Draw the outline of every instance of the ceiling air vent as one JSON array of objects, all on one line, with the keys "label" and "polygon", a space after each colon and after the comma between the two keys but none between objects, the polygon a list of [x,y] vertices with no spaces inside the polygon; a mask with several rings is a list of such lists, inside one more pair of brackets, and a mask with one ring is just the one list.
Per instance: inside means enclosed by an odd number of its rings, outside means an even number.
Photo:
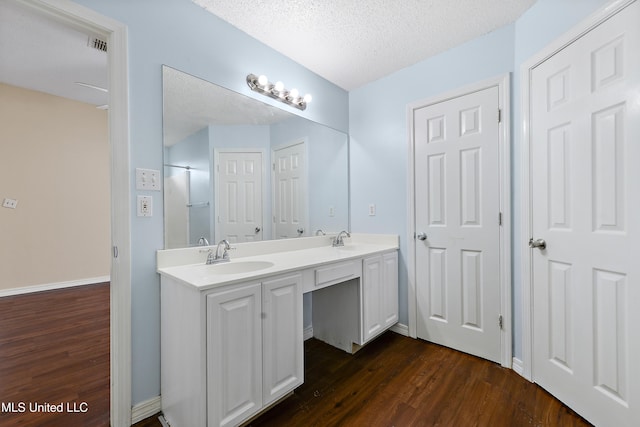
[{"label": "ceiling air vent", "polygon": [[106,52],[107,52],[107,41],[96,36],[89,36],[88,45],[88,46],[101,51]]}]

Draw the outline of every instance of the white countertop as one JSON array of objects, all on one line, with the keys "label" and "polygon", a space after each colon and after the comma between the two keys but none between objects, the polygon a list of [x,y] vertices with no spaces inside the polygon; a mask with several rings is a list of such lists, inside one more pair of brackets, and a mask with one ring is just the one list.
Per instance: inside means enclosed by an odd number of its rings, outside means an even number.
[{"label": "white countertop", "polygon": [[[344,247],[331,247],[328,237],[306,238],[304,242],[299,239],[288,239],[292,247],[288,248],[287,241],[257,242],[259,249],[251,243],[236,244],[238,257],[235,250],[229,251],[231,262],[209,265],[205,265],[206,255],[203,247],[164,251],[158,251],[158,273],[199,289],[203,290],[252,280],[337,262],[350,260],[399,249],[398,235],[360,235],[352,234],[352,238],[346,238]],[[221,273],[228,265],[242,263],[247,266],[251,263],[270,263],[273,265],[253,271],[234,273]],[[176,259],[183,261],[176,265]]]}]

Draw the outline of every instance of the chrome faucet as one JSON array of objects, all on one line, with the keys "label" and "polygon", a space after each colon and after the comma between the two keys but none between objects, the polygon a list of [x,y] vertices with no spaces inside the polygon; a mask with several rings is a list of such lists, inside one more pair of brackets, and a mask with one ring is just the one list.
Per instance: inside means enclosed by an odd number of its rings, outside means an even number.
[{"label": "chrome faucet", "polygon": [[316,229],[315,235],[318,236],[325,236],[326,234],[322,229],[318,229],[317,231]]},{"label": "chrome faucet", "polygon": [[209,246],[209,243],[207,239],[203,236],[199,238],[198,243],[199,246]]},{"label": "chrome faucet", "polygon": [[342,230],[334,239],[332,245],[334,247],[340,247],[344,246],[343,235],[347,237],[351,237],[349,232]]},{"label": "chrome faucet", "polygon": [[[230,257],[228,251],[232,249],[228,240],[224,239],[218,243],[215,252],[211,248],[209,251],[206,262],[207,265],[215,264],[225,262],[230,262]],[[222,245],[223,247],[223,251],[222,255],[218,254]]]}]

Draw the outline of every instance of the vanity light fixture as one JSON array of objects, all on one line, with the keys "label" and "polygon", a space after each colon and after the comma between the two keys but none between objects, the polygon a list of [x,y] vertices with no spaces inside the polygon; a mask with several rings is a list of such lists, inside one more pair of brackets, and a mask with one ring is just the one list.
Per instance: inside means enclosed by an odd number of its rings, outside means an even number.
[{"label": "vanity light fixture", "polygon": [[306,110],[307,104],[311,102],[312,98],[310,93],[300,97],[298,89],[285,90],[283,82],[279,81],[275,83],[270,83],[265,75],[257,76],[253,74],[248,74],[246,80],[247,84],[252,90],[280,101],[286,104],[302,110]]}]

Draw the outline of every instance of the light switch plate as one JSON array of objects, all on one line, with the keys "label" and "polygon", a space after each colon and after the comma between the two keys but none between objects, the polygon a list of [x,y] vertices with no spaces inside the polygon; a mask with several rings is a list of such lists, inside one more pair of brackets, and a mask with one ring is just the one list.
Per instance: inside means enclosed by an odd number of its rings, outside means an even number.
[{"label": "light switch plate", "polygon": [[136,168],[136,190],[144,190],[159,191],[161,190],[160,183],[160,172],[157,170]]},{"label": "light switch plate", "polygon": [[369,205],[368,214],[370,216],[375,216],[376,214],[376,206],[375,204],[371,204]]}]

